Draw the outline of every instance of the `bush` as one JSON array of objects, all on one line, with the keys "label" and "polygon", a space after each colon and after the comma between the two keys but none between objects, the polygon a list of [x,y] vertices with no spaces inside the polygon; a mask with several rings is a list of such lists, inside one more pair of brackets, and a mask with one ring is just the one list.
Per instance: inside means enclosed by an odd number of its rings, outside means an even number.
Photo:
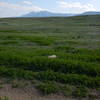
[{"label": "bush", "polygon": [[77,89],[73,92],[73,96],[78,97],[87,97],[89,94],[87,88],[80,86],[82,87],[75,88]]},{"label": "bush", "polygon": [[72,96],[72,94],[74,90],[75,87],[68,85],[66,85],[62,87],[63,92],[65,96]]},{"label": "bush", "polygon": [[43,81],[54,81],[66,84],[67,82],[67,84],[78,85],[82,85],[88,87],[94,88],[98,88],[100,85],[100,77],[94,77],[94,78],[86,76],[86,75],[70,74],[66,74],[58,72],[55,72],[51,70],[46,71],[42,72],[35,72],[19,69],[14,68],[0,67],[0,76],[14,78],[14,79],[18,78],[27,79],[32,79],[30,80],[37,79]]},{"label": "bush", "polygon": [[0,66],[0,76],[14,78],[14,79],[18,78],[21,79],[19,78],[28,79],[34,79],[35,74],[36,74],[38,73],[34,73],[34,72],[21,69],[11,68],[6,67],[2,66]]},{"label": "bush", "polygon": [[59,88],[55,83],[51,82],[45,82],[47,83],[42,83],[38,85],[38,88],[41,92],[42,90],[42,93],[46,95],[47,94],[55,93],[59,91]]},{"label": "bush", "polygon": [[99,87],[100,83],[100,78],[98,77],[94,77],[96,78],[89,77],[85,75],[71,74],[67,74],[59,73],[51,71],[47,71],[43,72],[39,72],[35,77],[36,79],[43,80],[57,81],[57,82],[70,84],[75,85],[81,85],[93,88],[95,87]]},{"label": "bush", "polygon": [[[59,52],[54,52],[52,49],[51,51],[47,49],[47,51],[45,50],[41,50],[35,49],[37,50],[33,50],[27,49],[30,50],[29,53],[23,50],[23,52],[15,51],[17,50],[13,51],[14,50],[10,51],[9,50],[5,52],[4,52],[5,50],[1,52],[0,50],[0,64],[1,66],[5,66],[17,68],[28,70],[37,71],[45,71],[49,69],[54,71],[56,72],[69,73],[84,74],[90,76],[95,77],[100,75],[100,66],[99,68],[100,64],[97,62],[88,62],[87,59],[91,59],[91,61],[96,60],[94,59],[99,59],[99,54],[98,57],[96,53],[96,56],[92,56],[85,54],[85,55],[83,54],[79,55],[77,54],[73,56],[74,55],[70,54],[69,55],[65,53]],[[58,55],[56,59],[48,59],[48,55],[52,55],[50,54],[56,54]]]}]

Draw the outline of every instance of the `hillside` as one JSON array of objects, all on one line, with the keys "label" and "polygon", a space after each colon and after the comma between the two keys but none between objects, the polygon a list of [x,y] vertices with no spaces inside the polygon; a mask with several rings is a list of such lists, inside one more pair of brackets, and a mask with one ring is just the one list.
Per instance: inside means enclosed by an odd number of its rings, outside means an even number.
[{"label": "hillside", "polygon": [[0,21],[0,78],[0,97],[5,98],[5,100],[19,100],[79,100],[77,99],[86,100],[92,100],[90,99],[99,100],[100,98],[100,15],[90,15],[86,16],[66,17],[39,18],[1,18]]}]

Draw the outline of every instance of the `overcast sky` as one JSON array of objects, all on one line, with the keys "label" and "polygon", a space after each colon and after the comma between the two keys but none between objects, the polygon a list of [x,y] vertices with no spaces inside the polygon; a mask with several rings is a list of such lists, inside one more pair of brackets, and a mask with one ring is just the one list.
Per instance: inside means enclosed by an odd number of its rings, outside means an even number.
[{"label": "overcast sky", "polygon": [[0,0],[0,17],[6,17],[19,16],[32,11],[43,11],[45,10],[53,12],[66,13],[81,13],[87,11],[100,11],[100,0]]}]

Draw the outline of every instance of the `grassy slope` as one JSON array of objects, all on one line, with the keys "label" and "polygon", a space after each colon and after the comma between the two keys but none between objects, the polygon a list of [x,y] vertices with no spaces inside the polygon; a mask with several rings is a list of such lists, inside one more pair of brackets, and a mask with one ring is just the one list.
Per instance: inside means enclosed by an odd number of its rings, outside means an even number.
[{"label": "grassy slope", "polygon": [[[0,75],[5,77],[9,76],[13,78],[19,78],[32,79],[34,78],[41,81],[55,81],[58,83],[68,84],[75,85],[75,86],[80,85],[93,88],[99,88],[100,82],[100,16],[98,15],[96,16],[83,16],[64,18],[12,18],[0,19]],[[53,54],[57,55],[57,59],[48,59],[48,56]],[[52,89],[52,85],[48,85],[46,86],[51,87],[51,92],[53,92]],[[41,89],[41,84],[40,87]]]}]

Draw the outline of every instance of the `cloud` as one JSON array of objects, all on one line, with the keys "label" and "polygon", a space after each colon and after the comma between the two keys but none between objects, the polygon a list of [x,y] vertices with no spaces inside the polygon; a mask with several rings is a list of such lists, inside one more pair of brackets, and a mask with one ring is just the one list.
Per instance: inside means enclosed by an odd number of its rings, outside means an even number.
[{"label": "cloud", "polygon": [[30,1],[23,1],[24,4],[31,5],[33,3]]},{"label": "cloud", "polygon": [[0,17],[6,17],[19,16],[26,13],[33,11],[39,11],[46,10],[41,8],[40,7],[36,6],[33,5],[29,6],[22,4],[24,5],[20,4],[16,4],[5,2],[0,2]]},{"label": "cloud", "polygon": [[59,7],[63,9],[67,9],[67,8],[80,10],[79,9],[82,11],[96,11],[96,10],[93,5],[94,4],[88,4],[90,3],[84,4],[83,4],[79,2],[66,2],[62,0],[60,0],[59,3]]},{"label": "cloud", "polygon": [[5,2],[0,2],[0,9],[1,7],[6,8],[18,10],[17,9],[23,10],[21,9],[28,11],[26,10],[31,10],[35,11],[42,10],[42,8],[35,6],[31,5],[33,6],[28,6],[16,4],[12,4]]}]

